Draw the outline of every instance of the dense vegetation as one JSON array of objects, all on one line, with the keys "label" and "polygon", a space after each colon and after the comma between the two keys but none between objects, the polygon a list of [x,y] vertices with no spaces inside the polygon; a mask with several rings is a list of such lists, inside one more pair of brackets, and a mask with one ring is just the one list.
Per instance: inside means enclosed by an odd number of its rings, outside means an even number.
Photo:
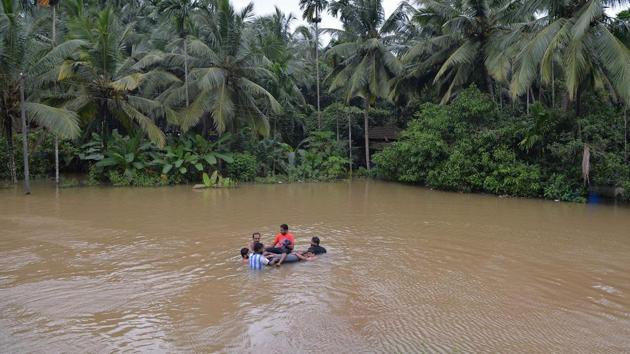
[{"label": "dense vegetation", "polygon": [[[14,181],[23,176],[21,112],[30,124],[28,146],[31,175],[54,176],[57,163],[61,171],[88,173],[90,183],[143,186],[194,183],[230,187],[235,180],[265,182],[339,179],[354,172],[402,182],[421,184],[440,189],[578,201],[584,199],[589,185],[616,188],[624,199],[630,197],[630,171],[627,142],[627,109],[630,105],[630,12],[626,10],[611,18],[609,6],[628,6],[625,0],[506,1],[502,0],[421,0],[403,3],[386,19],[380,0],[299,0],[307,26],[295,26],[296,18],[277,9],[273,15],[255,17],[253,4],[237,10],[226,0],[146,0],[112,1],[88,0],[40,1],[0,0],[0,179]],[[383,148],[370,144],[370,128],[382,126],[404,128],[399,140]],[[321,29],[321,13],[327,12],[340,19],[343,29]],[[328,46],[319,42],[323,31],[332,37]]]}]

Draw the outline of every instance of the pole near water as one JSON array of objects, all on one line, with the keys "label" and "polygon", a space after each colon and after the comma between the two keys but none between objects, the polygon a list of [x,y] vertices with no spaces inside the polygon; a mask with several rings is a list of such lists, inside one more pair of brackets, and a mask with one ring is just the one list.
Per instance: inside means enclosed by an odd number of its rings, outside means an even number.
[{"label": "pole near water", "polygon": [[[54,146],[55,168],[55,181],[56,185],[59,185],[59,139],[56,133],[54,136]],[[56,4],[52,4],[52,48],[54,49],[56,45]],[[56,84],[55,87],[56,90]]]},{"label": "pole near water", "polygon": [[28,146],[28,126],[26,121],[25,104],[25,96],[24,92],[25,80],[25,75],[22,73],[20,73],[20,89],[21,111],[22,128],[23,142],[23,150],[24,172],[24,191],[27,195],[31,194],[30,185],[29,165]]},{"label": "pole near water", "polygon": [[351,116],[352,115],[348,114],[348,135],[349,155],[349,165],[350,177],[352,178],[353,171],[352,150],[352,141],[351,122]]},{"label": "pole near water", "polygon": [[627,106],[624,106],[624,159],[627,164],[628,160],[628,155],[627,144],[628,140],[627,123]]}]

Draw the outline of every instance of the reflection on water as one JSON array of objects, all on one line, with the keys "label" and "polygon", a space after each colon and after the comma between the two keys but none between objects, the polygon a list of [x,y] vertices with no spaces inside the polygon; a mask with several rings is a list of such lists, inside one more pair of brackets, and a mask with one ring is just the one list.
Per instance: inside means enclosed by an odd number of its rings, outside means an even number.
[{"label": "reflection on water", "polygon": [[[163,352],[188,351],[251,352],[253,348],[278,352],[628,352],[630,342],[630,209],[612,206],[595,206],[436,192],[410,186],[363,181],[350,183],[243,186],[239,189],[194,191],[187,187],[150,189],[94,188],[55,190],[47,185],[35,186],[33,195],[25,197],[16,190],[0,190],[0,352],[83,352],[140,351]],[[251,272],[239,262],[238,249],[248,243],[251,232],[260,230],[268,243],[281,223],[289,223],[300,247],[306,247],[311,236],[319,236],[329,253],[313,262]]]}]

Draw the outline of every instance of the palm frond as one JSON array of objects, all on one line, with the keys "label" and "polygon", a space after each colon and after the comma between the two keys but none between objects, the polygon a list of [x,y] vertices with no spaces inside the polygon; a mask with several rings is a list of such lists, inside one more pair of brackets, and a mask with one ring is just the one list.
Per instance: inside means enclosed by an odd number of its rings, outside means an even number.
[{"label": "palm frond", "polygon": [[27,113],[29,119],[46,128],[58,136],[65,138],[75,138],[79,136],[80,132],[78,116],[73,112],[65,109],[52,107],[44,104],[32,102],[25,102],[25,110]]}]

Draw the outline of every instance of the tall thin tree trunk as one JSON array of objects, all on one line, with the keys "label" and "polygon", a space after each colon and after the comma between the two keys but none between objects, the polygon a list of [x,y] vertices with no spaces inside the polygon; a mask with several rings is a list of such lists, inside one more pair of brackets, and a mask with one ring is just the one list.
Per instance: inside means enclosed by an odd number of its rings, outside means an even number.
[{"label": "tall thin tree trunk", "polygon": [[[54,145],[55,167],[55,182],[58,186],[59,182],[59,140],[57,135],[55,133],[54,138]],[[56,45],[56,5],[52,5],[52,47],[54,48]]]},{"label": "tall thin tree trunk", "polygon": [[365,149],[365,153],[366,167],[369,173],[370,169],[370,161],[369,138],[369,119],[370,99],[368,98],[365,99],[364,122],[364,129]]},{"label": "tall thin tree trunk", "polygon": [[579,118],[581,114],[581,104],[580,106],[581,97],[579,89],[579,85],[578,88],[578,90],[575,97],[575,109],[576,117],[578,117]]},{"label": "tall thin tree trunk", "polygon": [[338,115],[335,116],[336,122],[336,141],[339,142],[340,138],[339,124],[339,120]]},{"label": "tall thin tree trunk", "polygon": [[106,149],[108,145],[109,136],[110,136],[109,128],[109,124],[107,114],[107,109],[106,107],[107,103],[102,99],[98,101],[98,114],[101,118],[101,134],[103,146]]},{"label": "tall thin tree trunk", "polygon": [[15,149],[13,137],[13,117],[7,115],[5,123],[5,132],[7,139],[7,144],[9,159],[9,167],[11,176],[11,180],[13,184],[17,184],[17,176],[15,156]]},{"label": "tall thin tree trunk", "polygon": [[187,36],[184,36],[184,59],[185,79],[185,91],[186,107],[190,106],[189,105],[189,101],[188,80],[188,64],[187,43]]},{"label": "tall thin tree trunk", "polygon": [[352,148],[352,117],[349,113],[348,116],[348,137],[349,157],[349,165],[350,177],[352,178],[353,173],[353,169]]},{"label": "tall thin tree trunk", "polygon": [[496,102],[493,86],[492,79],[488,73],[484,64],[484,72],[487,89],[493,101]]},{"label": "tall thin tree trunk", "polygon": [[624,104],[624,159],[627,164],[628,160],[628,147],[627,149],[628,144],[628,140],[627,121],[627,108]]},{"label": "tall thin tree trunk", "polygon": [[318,130],[322,129],[321,121],[320,100],[320,84],[319,61],[319,24],[318,26],[319,20],[319,11],[317,10],[316,14],[315,31],[315,54],[316,76],[316,85],[317,107]]},{"label": "tall thin tree trunk", "polygon": [[551,77],[552,95],[552,108],[555,108],[555,76],[554,72],[553,59],[551,62]]},{"label": "tall thin tree trunk", "polygon": [[526,113],[529,114],[529,107],[530,103],[529,94],[529,88],[526,92]]},{"label": "tall thin tree trunk", "polygon": [[24,91],[25,81],[24,74],[20,73],[20,87],[21,117],[22,125],[23,147],[24,174],[24,190],[25,194],[31,194],[30,187],[29,161],[28,142],[28,128],[26,119],[25,106],[25,96]]}]

